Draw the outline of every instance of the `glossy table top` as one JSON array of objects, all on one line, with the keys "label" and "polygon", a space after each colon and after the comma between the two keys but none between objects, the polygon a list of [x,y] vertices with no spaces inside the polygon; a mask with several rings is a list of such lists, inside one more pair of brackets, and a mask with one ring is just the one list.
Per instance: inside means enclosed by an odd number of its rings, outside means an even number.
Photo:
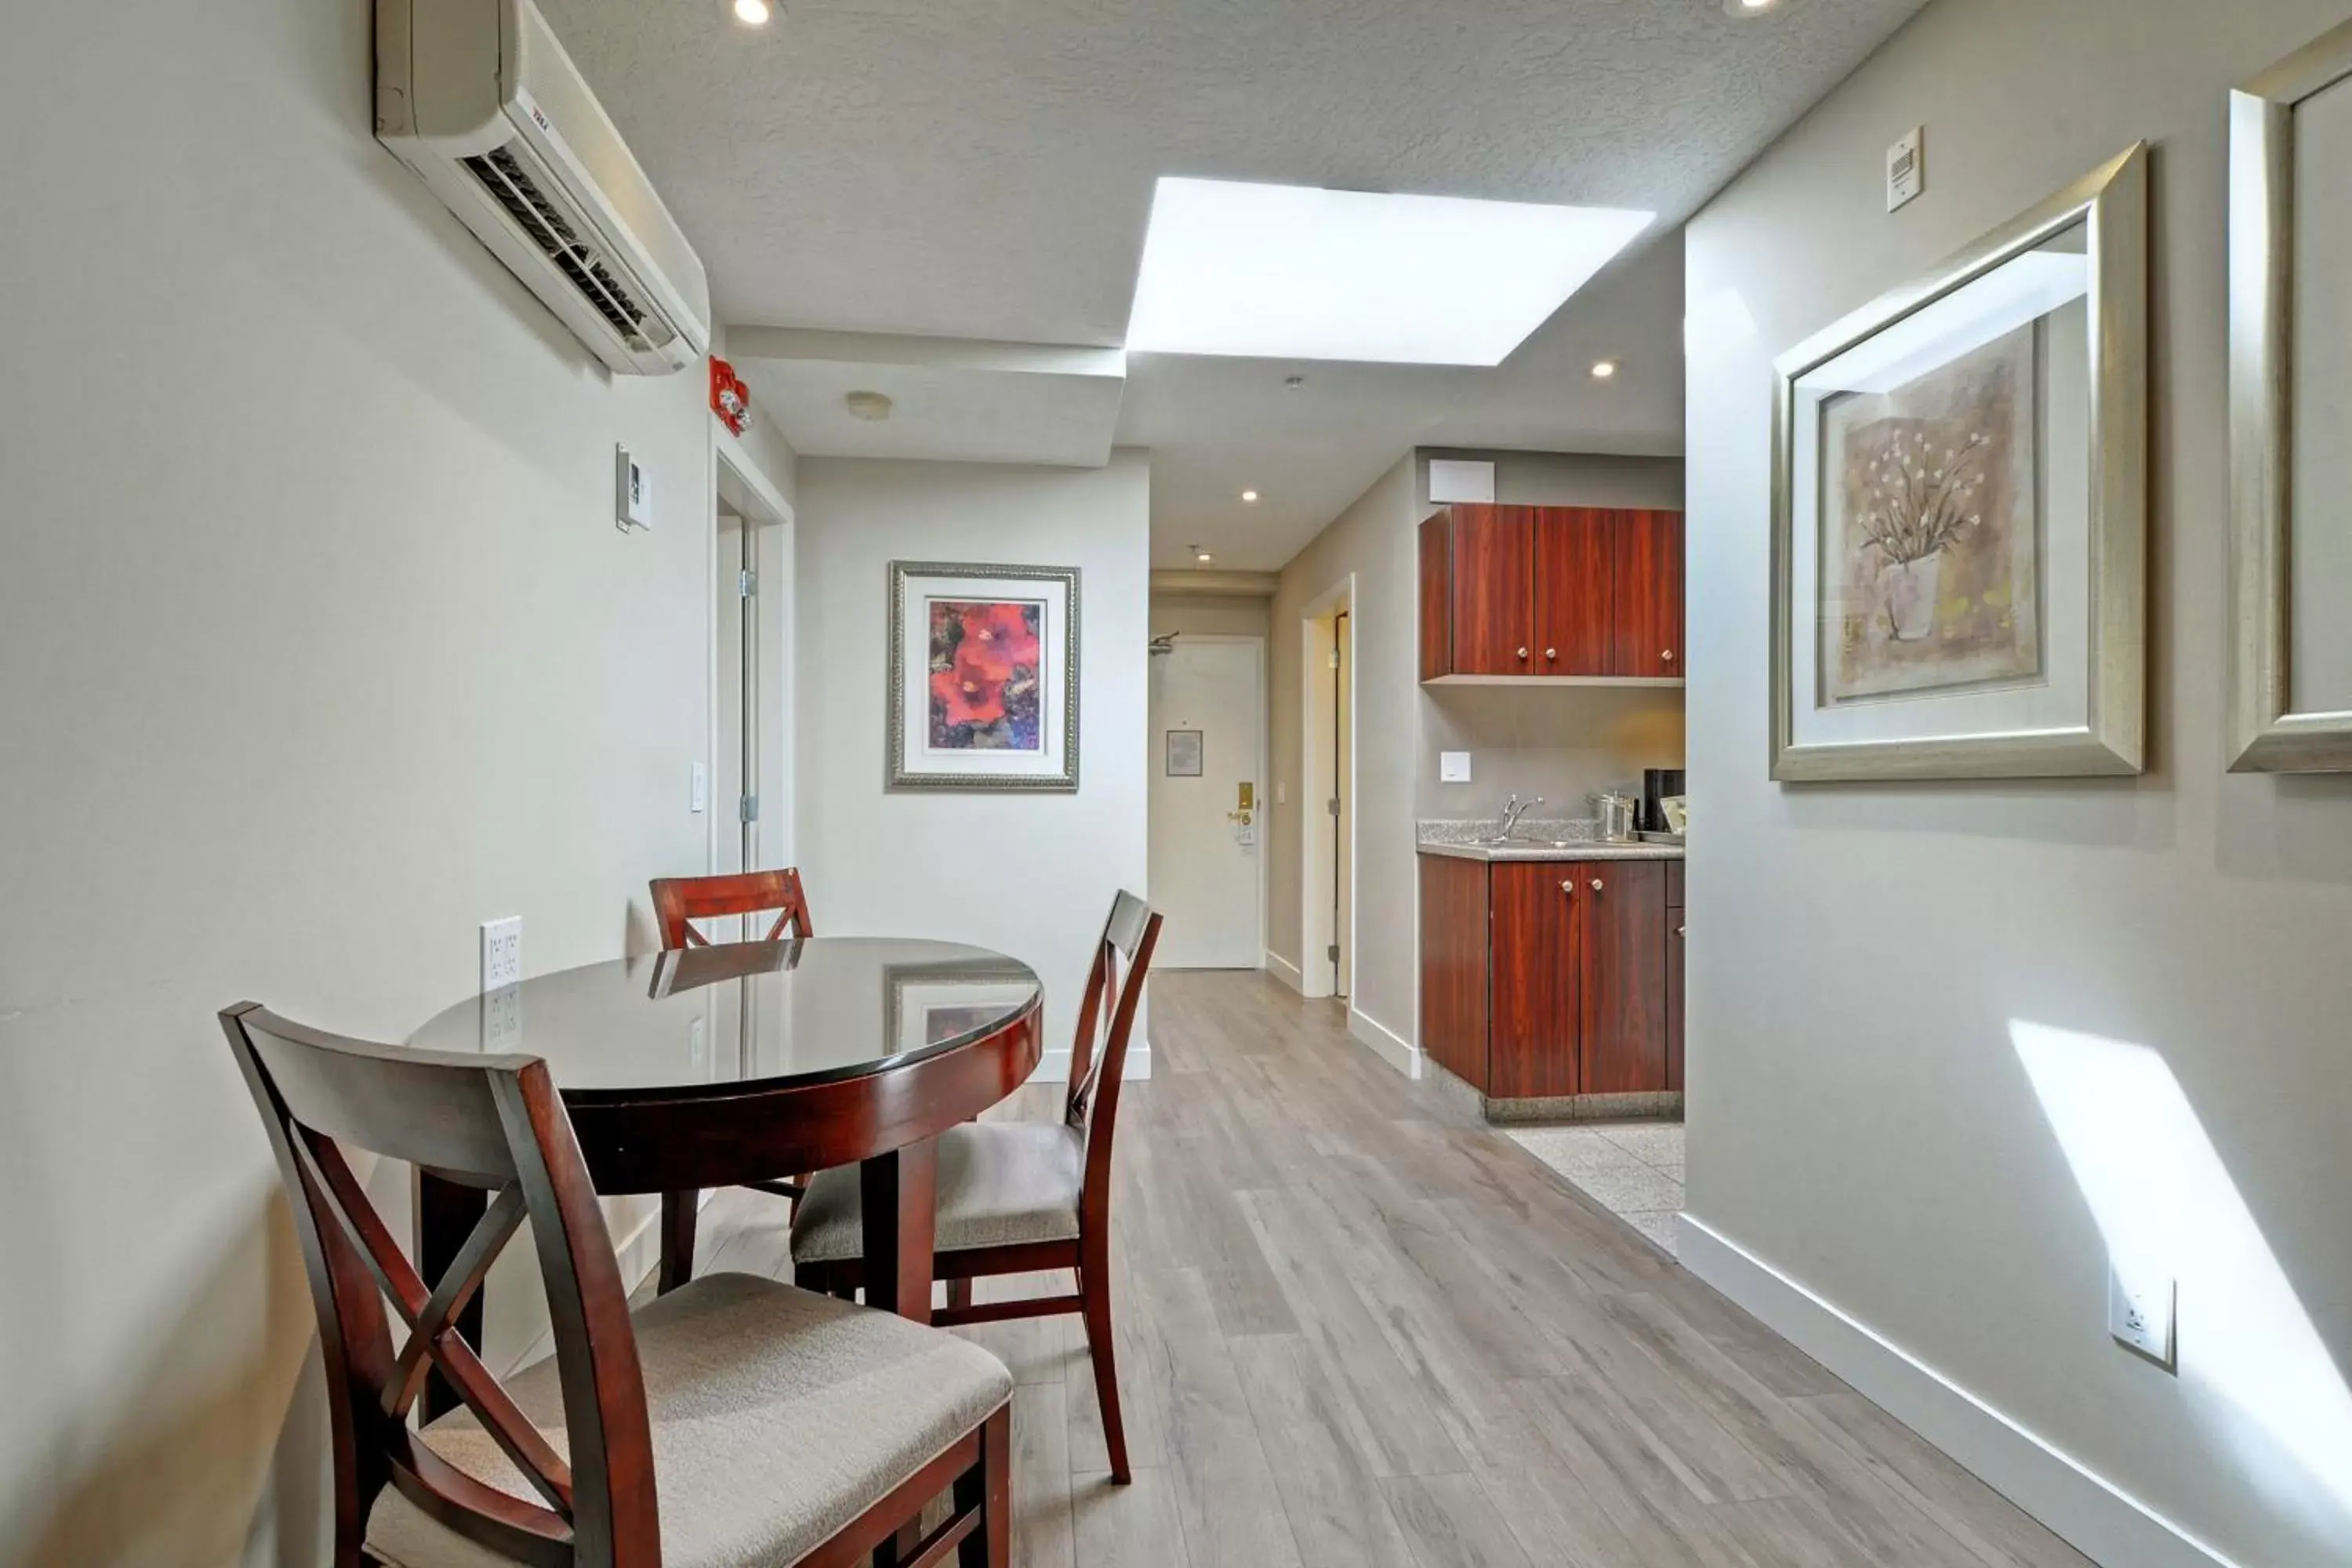
[{"label": "glossy table top", "polygon": [[997,1033],[1040,1004],[1042,985],[1027,965],[986,949],[919,940],[821,937],[798,941],[716,946],[644,955],[544,975],[455,1005],[429,1021],[405,1042],[420,1050],[541,1056],[568,1096],[694,1094],[719,1084],[814,1084],[864,1076],[956,1049]]}]

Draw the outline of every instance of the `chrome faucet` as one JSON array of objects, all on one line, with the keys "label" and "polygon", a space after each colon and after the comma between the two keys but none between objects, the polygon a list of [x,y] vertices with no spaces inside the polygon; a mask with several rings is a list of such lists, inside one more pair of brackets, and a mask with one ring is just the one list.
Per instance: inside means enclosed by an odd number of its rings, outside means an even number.
[{"label": "chrome faucet", "polygon": [[1507,840],[1523,817],[1532,809],[1544,804],[1543,797],[1533,797],[1524,803],[1514,793],[1508,799],[1503,810],[1500,830],[1496,836],[1496,842]]}]

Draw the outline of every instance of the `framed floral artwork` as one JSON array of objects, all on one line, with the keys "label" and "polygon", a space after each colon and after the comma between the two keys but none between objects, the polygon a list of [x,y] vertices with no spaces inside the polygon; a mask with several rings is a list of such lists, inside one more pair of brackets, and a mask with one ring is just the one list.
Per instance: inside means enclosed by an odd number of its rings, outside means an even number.
[{"label": "framed floral artwork", "polygon": [[2340,172],[2352,142],[2352,23],[2346,23],[2281,61],[2231,94],[2229,354],[2232,486],[2231,771],[2352,773],[2352,617],[2343,613],[2352,584],[2352,296],[2343,285],[2352,252],[2352,198]]},{"label": "framed floral artwork", "polygon": [[1075,791],[1077,786],[1079,573],[1070,568],[893,562],[889,568],[891,607],[888,670],[887,783],[891,789]]},{"label": "framed floral artwork", "polygon": [[1771,777],[1782,781],[2026,777],[2138,773],[2144,748],[2147,199],[2146,149],[2136,147],[1907,285],[1811,338],[1779,359],[1773,500]]}]

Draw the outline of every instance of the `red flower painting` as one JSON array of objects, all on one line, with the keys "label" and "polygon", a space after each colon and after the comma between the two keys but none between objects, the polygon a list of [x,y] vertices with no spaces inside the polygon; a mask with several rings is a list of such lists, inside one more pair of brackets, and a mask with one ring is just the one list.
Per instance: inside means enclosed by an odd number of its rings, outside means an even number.
[{"label": "red flower painting", "polygon": [[1044,605],[1036,601],[983,602],[934,600],[929,604],[930,744],[936,750],[1038,752],[1042,748],[1040,719],[1040,639]]}]

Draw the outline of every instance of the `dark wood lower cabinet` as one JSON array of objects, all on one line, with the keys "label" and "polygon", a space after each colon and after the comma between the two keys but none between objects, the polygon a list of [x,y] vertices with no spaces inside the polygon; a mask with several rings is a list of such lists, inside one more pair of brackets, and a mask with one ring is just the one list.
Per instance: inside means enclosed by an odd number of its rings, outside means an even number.
[{"label": "dark wood lower cabinet", "polygon": [[1667,1032],[1666,1086],[1670,1091],[1680,1092],[1684,1089],[1685,989],[1684,952],[1686,921],[1684,895],[1684,862],[1669,862],[1666,881]]},{"label": "dark wood lower cabinet", "polygon": [[1422,1047],[1437,1065],[1484,1090],[1487,1081],[1488,1000],[1490,981],[1488,866],[1481,862],[1440,856],[1420,857],[1422,942],[1420,1017]]},{"label": "dark wood lower cabinet", "polygon": [[1666,862],[1635,860],[1491,863],[1424,854],[1421,858],[1422,1042],[1432,1059],[1494,1100],[1511,1100],[1655,1092],[1679,1089],[1680,910],[1670,909]]},{"label": "dark wood lower cabinet", "polygon": [[1577,867],[1545,863],[1495,863],[1491,868],[1492,989],[1487,1094],[1502,1099],[1567,1097],[1580,1092],[1578,1004],[1584,904],[1571,896]]},{"label": "dark wood lower cabinet", "polygon": [[1587,1095],[1653,1092],[1666,1089],[1666,933],[1664,866],[1656,862],[1623,861],[1576,866],[1575,900],[1581,910],[1582,940],[1579,949],[1579,1092]]}]

